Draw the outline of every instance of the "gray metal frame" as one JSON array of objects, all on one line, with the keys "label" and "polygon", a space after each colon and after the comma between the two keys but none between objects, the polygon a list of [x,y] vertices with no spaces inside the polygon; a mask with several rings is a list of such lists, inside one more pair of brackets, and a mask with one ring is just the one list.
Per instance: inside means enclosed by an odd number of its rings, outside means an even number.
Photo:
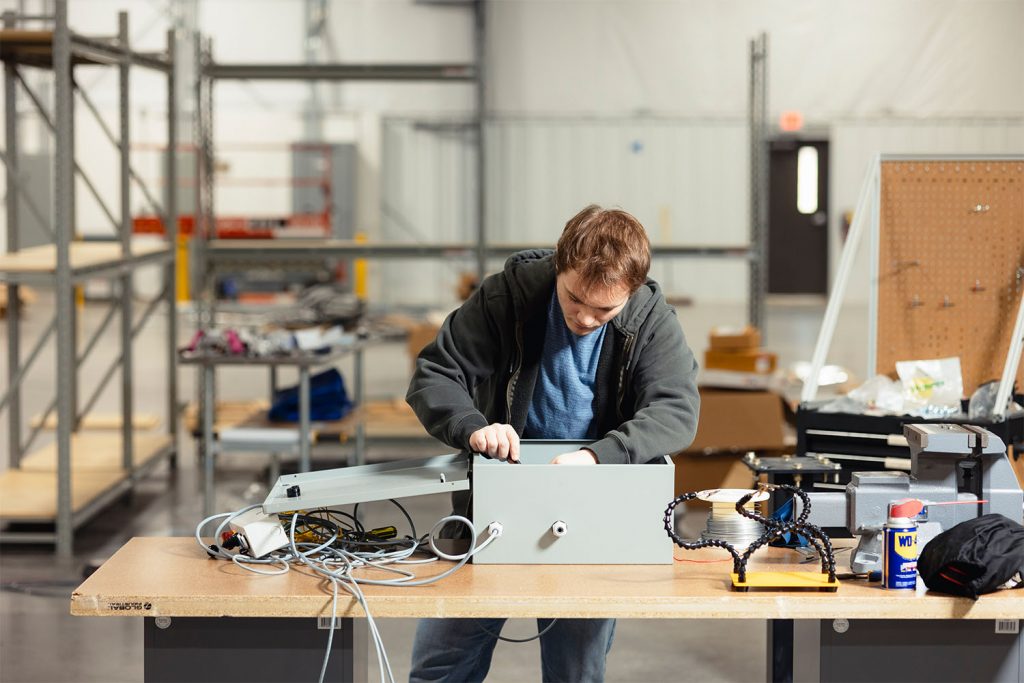
[{"label": "gray metal frame", "polygon": [[[199,139],[201,163],[201,208],[204,229],[198,231],[196,249],[199,286],[193,290],[204,293],[198,307],[200,324],[212,323],[214,302],[211,288],[217,272],[228,266],[258,261],[263,267],[287,259],[305,259],[329,257],[366,258],[473,258],[480,281],[486,276],[488,258],[504,257],[522,248],[535,248],[539,245],[489,245],[486,228],[487,209],[485,124],[487,120],[486,99],[486,0],[472,0],[465,4],[473,9],[473,64],[218,64],[212,61],[209,41],[199,51],[196,88],[199,99]],[[475,244],[360,244],[294,240],[286,249],[245,240],[216,241],[213,205],[213,81],[229,79],[260,80],[323,80],[428,81],[475,83],[476,114],[467,127],[476,146],[476,198],[477,228]],[[767,263],[768,124],[767,119],[767,34],[761,34],[750,46],[751,216],[750,243],[745,246],[652,246],[652,255],[665,257],[742,258],[749,263],[748,322],[763,329]]]},{"label": "gray metal frame", "polygon": [[769,185],[768,122],[768,34],[762,33],[750,43],[749,125],[750,139],[750,248],[748,295],[748,322],[761,329],[763,338],[766,333],[764,322],[764,299],[767,283],[768,257],[768,203]]},{"label": "gray metal frame", "polygon": [[[0,406],[8,410],[8,443],[10,467],[17,468],[40,428],[22,442],[22,383],[51,334],[56,331],[56,396],[40,423],[57,410],[57,518],[52,532],[0,531],[0,540],[54,543],[58,557],[71,558],[74,530],[115,498],[131,488],[136,480],[164,457],[177,453],[176,301],[175,263],[177,228],[175,151],[177,143],[177,108],[174,85],[174,33],[168,32],[166,54],[152,55],[133,51],[129,45],[127,13],[119,13],[116,39],[96,39],[75,34],[69,29],[67,0],[56,0],[53,21],[52,64],[24,63],[32,66],[53,67],[55,110],[52,118],[21,76],[17,55],[4,64],[5,120],[5,151],[2,158],[7,167],[7,253],[19,251],[20,181],[18,174],[17,86],[19,82],[52,131],[55,140],[53,238],[56,256],[55,273],[0,272],[0,282],[8,282],[11,301],[7,320],[8,360],[8,387]],[[82,90],[78,92],[120,154],[120,214],[118,219],[74,159],[74,96],[77,90],[72,68],[84,64],[117,66],[119,74],[119,135],[115,137]],[[71,436],[117,370],[121,372],[122,462],[130,477],[115,484],[76,513],[72,508],[71,469]],[[161,302],[168,306],[167,427],[172,444],[146,464],[133,466],[133,363],[132,342]],[[168,191],[162,208],[130,166],[129,91],[130,71],[134,65],[168,74]],[[81,178],[109,218],[122,249],[120,258],[86,267],[74,267],[69,256],[75,228],[75,176]],[[96,332],[79,354],[75,326],[74,286],[80,282],[100,276],[118,280],[116,300]],[[18,285],[26,282],[55,288],[55,317],[22,364],[20,344]],[[130,183],[134,179],[166,227],[169,249],[138,256],[130,255],[131,222]],[[78,402],[77,373],[116,314],[120,316],[119,355],[82,409]],[[137,266],[158,263],[166,270],[166,289],[134,320],[132,275]],[[23,20],[39,19],[5,11],[2,25],[10,30]],[[25,202],[38,219],[43,215],[39,208]]]},{"label": "gray metal frame", "polygon": [[[311,370],[316,367],[332,365],[343,356],[352,354],[354,367],[354,402],[358,409],[363,406],[364,350],[376,342],[370,340],[362,340],[351,344],[334,348],[326,353],[301,355],[292,357],[266,357],[195,355],[182,354],[178,361],[183,365],[195,365],[199,367],[200,394],[199,417],[201,438],[199,443],[203,467],[203,487],[204,517],[215,513],[215,463],[217,454],[229,450],[243,450],[239,446],[233,447],[217,443],[215,436],[215,398],[216,370],[218,366],[265,367],[269,369],[271,398],[277,387],[278,380],[277,369],[286,366],[295,367],[298,373],[299,414],[298,441],[299,471],[305,473],[311,470],[312,452],[310,388]],[[361,420],[356,424],[355,443],[352,462],[356,466],[365,464],[365,426]],[[284,450],[278,442],[265,442],[261,444],[245,442],[244,450],[269,452],[274,457]]]}]

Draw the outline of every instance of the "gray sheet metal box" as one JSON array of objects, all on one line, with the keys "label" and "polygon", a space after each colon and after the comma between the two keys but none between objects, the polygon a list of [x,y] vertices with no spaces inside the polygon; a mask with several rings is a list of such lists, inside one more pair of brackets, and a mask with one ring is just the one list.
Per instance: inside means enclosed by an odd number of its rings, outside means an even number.
[{"label": "gray sheet metal box", "polygon": [[668,457],[649,465],[603,464],[595,466],[550,465],[551,458],[586,443],[542,442],[523,442],[519,466],[474,455],[472,474],[473,520],[481,536],[485,535],[488,524],[496,521],[502,523],[503,535],[473,557],[473,562],[479,564],[663,564],[672,562],[673,546],[663,527],[664,510],[674,496],[674,465]]},{"label": "gray sheet metal box", "polygon": [[651,464],[578,466],[549,464],[553,456],[582,447],[586,442],[552,441],[522,441],[521,464],[512,464],[482,457],[457,454],[281,476],[263,503],[263,511],[268,514],[472,489],[472,516],[482,543],[491,522],[501,522],[504,533],[472,558],[477,564],[671,564],[674,548],[663,527],[664,510],[674,496],[674,466],[668,456]]}]

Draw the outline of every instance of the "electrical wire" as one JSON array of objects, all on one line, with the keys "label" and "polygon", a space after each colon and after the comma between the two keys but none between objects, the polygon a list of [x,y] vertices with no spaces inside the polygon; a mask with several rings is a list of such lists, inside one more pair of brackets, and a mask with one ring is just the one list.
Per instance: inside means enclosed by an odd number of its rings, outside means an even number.
[{"label": "electrical wire", "polygon": [[557,623],[558,619],[553,619],[545,628],[534,635],[523,639],[517,639],[505,637],[491,631],[485,627],[478,621],[476,623],[477,627],[482,631],[495,638],[502,641],[514,643],[524,643],[533,641],[541,637],[551,630],[552,627]]},{"label": "electrical wire", "polygon": [[[356,599],[365,614],[378,661],[381,683],[394,683],[394,675],[381,637],[361,585],[422,586],[440,581],[458,570],[502,533],[501,524],[494,522],[488,526],[486,539],[478,546],[478,533],[471,520],[457,514],[442,518],[422,537],[418,536],[411,516],[397,501],[391,500],[409,523],[413,535],[401,538],[377,539],[363,527],[354,510],[352,514],[332,509],[293,512],[276,516],[286,526],[287,544],[261,557],[254,557],[244,541],[237,552],[232,552],[221,543],[206,544],[201,531],[210,524],[217,522],[213,538],[221,540],[232,521],[260,505],[251,505],[235,511],[211,515],[198,523],[195,533],[196,542],[211,558],[228,561],[245,570],[262,575],[279,575],[289,572],[293,565],[303,566],[330,582],[332,592],[330,629],[319,680],[324,681],[333,642],[339,590],[343,589]],[[437,549],[434,540],[439,529],[452,522],[465,524],[470,534],[470,551],[460,555],[448,555]],[[422,579],[401,566],[436,562],[440,557],[456,563],[439,574]],[[398,575],[393,578],[371,578],[354,574],[359,569],[373,569]],[[428,548],[432,556],[422,559],[410,559],[417,553],[426,552]],[[527,642],[499,637],[510,642]]]}]

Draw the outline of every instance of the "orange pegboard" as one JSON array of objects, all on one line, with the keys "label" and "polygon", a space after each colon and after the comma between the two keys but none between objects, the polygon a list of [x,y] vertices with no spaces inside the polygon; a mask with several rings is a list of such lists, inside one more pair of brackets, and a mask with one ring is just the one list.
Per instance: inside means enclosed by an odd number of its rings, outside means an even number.
[{"label": "orange pegboard", "polygon": [[[965,392],[968,396],[982,382],[1000,378],[1024,285],[1024,161],[930,160],[883,161],[881,165],[878,271],[877,373],[893,373],[896,361],[960,356]],[[1018,386],[1024,386],[1024,362],[1017,373]]]}]

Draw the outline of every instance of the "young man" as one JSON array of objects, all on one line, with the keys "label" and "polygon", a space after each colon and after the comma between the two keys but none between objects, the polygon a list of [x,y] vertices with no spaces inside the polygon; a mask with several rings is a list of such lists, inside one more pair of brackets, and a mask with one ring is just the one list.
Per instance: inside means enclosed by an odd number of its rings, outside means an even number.
[{"label": "young man", "polygon": [[[509,258],[503,272],[488,277],[471,297],[446,319],[435,340],[421,352],[406,398],[429,433],[454,448],[474,450],[504,460],[518,460],[520,438],[589,440],[588,447],[557,456],[552,462],[567,465],[644,462],[686,448],[694,437],[700,405],[695,380],[697,365],[673,310],[665,301],[657,283],[647,278],[650,262],[649,243],[642,225],[629,213],[591,205],[568,221],[555,249],[521,252]],[[425,619],[420,622],[413,651],[411,681],[480,681],[486,676],[502,620]],[[540,637],[543,680],[601,681],[615,626],[614,619],[560,619]],[[455,499],[456,514],[468,513],[468,495]],[[538,619],[542,631],[550,623]]]}]

